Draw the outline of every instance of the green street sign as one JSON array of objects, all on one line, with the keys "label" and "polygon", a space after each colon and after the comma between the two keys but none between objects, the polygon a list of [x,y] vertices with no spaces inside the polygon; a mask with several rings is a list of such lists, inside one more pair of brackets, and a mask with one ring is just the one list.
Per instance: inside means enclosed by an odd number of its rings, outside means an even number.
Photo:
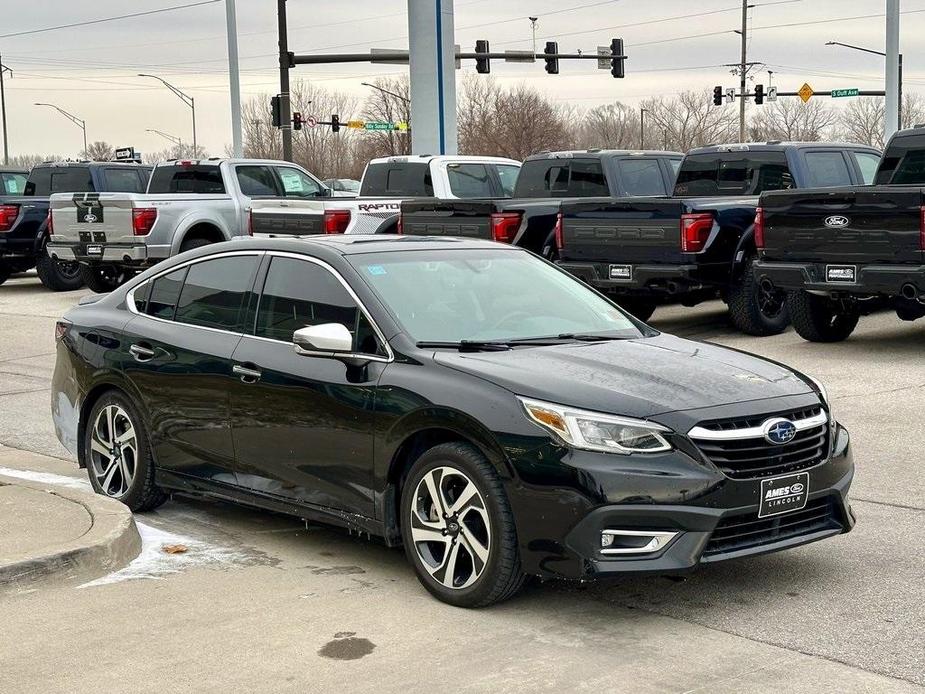
[{"label": "green street sign", "polygon": [[394,123],[388,122],[366,122],[364,126],[366,130],[385,131],[390,131],[396,128]]},{"label": "green street sign", "polygon": [[846,89],[835,89],[831,91],[832,98],[849,97],[859,96],[859,88],[848,88]]}]

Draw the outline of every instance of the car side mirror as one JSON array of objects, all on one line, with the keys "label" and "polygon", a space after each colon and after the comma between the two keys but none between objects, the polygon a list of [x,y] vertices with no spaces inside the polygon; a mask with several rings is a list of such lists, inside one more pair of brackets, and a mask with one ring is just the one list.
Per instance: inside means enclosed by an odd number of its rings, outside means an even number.
[{"label": "car side mirror", "polygon": [[339,323],[327,323],[302,328],[293,332],[293,342],[295,350],[299,355],[330,356],[348,354],[353,351],[353,338],[347,327]]}]

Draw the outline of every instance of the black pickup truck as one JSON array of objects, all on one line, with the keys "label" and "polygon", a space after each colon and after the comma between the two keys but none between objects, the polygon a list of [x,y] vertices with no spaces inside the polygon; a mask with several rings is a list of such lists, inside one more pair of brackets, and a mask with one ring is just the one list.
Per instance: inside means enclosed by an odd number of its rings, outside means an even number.
[{"label": "black pickup truck", "polygon": [[795,330],[807,341],[832,342],[847,339],[869,307],[891,306],[901,319],[910,321],[925,316],[925,128],[898,131],[889,141],[872,185],[762,194],[756,222],[756,238],[760,256],[754,267],[755,280],[769,289],[788,291],[788,305]]},{"label": "black pickup truck", "polygon": [[446,235],[488,239],[518,245],[554,261],[556,253],[554,236],[560,204],[564,199],[666,195],[672,188],[683,154],[660,151],[586,150],[534,154],[525,160],[518,175],[512,199],[443,200],[429,198],[403,202],[401,206],[401,233],[408,235]]},{"label": "black pickup truck", "polygon": [[[0,195],[0,285],[12,274],[36,268],[39,278],[46,287],[55,291],[77,290],[83,285],[78,264],[56,261],[49,257],[45,249],[48,239],[49,196],[53,193],[132,192],[144,192],[152,168],[134,163],[114,162],[46,162],[33,167],[21,191],[11,195]],[[4,192],[13,190],[4,183]]]},{"label": "black pickup truck", "polygon": [[690,306],[718,296],[728,303],[733,324],[748,335],[769,335],[781,332],[790,324],[785,293],[758,284],[750,270],[756,255],[753,227],[760,192],[820,186],[841,186],[871,182],[880,155],[876,149],[863,145],[766,142],[703,147],[691,150],[682,161],[672,196],[615,200],[565,201],[561,206],[561,232],[556,236],[560,266],[596,288],[613,296],[619,303],[645,321],[660,303],[674,301]]}]

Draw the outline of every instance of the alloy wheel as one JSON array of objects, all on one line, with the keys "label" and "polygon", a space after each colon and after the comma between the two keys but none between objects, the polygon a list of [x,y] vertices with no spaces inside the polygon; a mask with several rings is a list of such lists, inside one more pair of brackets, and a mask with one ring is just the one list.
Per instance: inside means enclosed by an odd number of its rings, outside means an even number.
[{"label": "alloy wheel", "polygon": [[786,293],[776,290],[771,289],[759,288],[757,297],[759,309],[762,315],[769,318],[774,318],[778,316],[784,308],[786,301]]},{"label": "alloy wheel", "polygon": [[410,515],[410,532],[416,554],[423,566],[431,576],[445,587],[457,590],[467,588],[475,583],[485,570],[491,551],[491,529],[489,515],[484,499],[473,481],[457,468],[437,467],[427,472],[415,488]]},{"label": "alloy wheel", "polygon": [[92,428],[90,447],[90,468],[100,490],[108,496],[118,498],[127,493],[135,476],[138,457],[138,444],[135,428],[128,414],[122,407],[113,404],[105,407],[99,412]]}]

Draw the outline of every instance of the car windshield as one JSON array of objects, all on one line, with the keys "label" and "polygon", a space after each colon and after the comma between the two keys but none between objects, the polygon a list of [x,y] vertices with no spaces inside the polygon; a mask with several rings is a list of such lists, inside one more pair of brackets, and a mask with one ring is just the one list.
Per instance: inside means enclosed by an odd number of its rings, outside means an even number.
[{"label": "car windshield", "polygon": [[636,338],[644,335],[638,326],[615,306],[569,275],[524,251],[485,249],[460,249],[448,251],[401,251],[347,256],[351,263],[390,310],[412,339],[418,342],[503,341],[559,337],[567,334],[588,337]]}]

